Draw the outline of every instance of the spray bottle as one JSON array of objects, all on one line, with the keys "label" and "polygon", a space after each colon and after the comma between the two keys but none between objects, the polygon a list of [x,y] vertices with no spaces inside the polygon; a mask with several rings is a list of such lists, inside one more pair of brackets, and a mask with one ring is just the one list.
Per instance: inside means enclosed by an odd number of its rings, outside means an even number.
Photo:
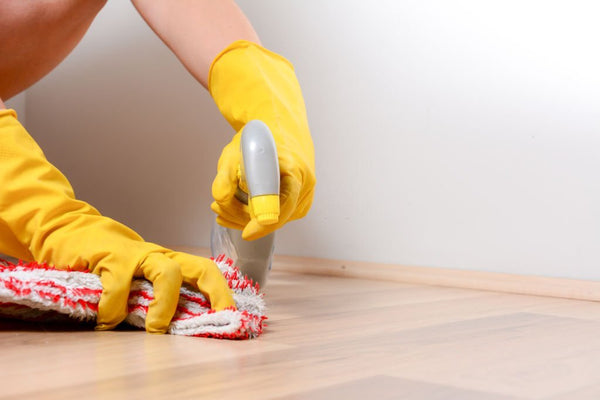
[{"label": "spray bottle", "polygon": [[[255,197],[270,195],[279,195],[280,174],[276,146],[272,135],[266,124],[259,120],[252,120],[245,125],[241,134],[241,145],[242,162],[240,168],[240,181],[235,196],[238,201],[247,204]],[[242,231],[220,226],[215,220],[211,234],[211,250],[213,257],[224,254],[233,259],[235,265],[239,267],[241,272],[263,287],[271,267],[274,245],[275,234],[273,233],[259,239],[248,241],[242,239]],[[270,216],[276,220],[278,216]]]}]

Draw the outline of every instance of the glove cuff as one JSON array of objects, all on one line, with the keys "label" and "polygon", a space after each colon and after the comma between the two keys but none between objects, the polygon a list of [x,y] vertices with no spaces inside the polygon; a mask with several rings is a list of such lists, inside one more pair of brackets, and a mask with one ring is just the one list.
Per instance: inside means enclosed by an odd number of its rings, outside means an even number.
[{"label": "glove cuff", "polygon": [[208,89],[210,94],[214,97],[212,86],[213,71],[221,58],[228,53],[237,50],[246,50],[250,52],[254,51],[267,57],[270,58],[276,59],[285,63],[294,71],[294,67],[292,63],[284,57],[276,53],[271,51],[256,43],[245,40],[237,40],[230,44],[219,53],[214,59],[211,64],[208,75]]},{"label": "glove cuff", "polygon": [[17,112],[13,109],[0,109],[0,118],[9,117],[13,117],[16,119],[18,119]]}]

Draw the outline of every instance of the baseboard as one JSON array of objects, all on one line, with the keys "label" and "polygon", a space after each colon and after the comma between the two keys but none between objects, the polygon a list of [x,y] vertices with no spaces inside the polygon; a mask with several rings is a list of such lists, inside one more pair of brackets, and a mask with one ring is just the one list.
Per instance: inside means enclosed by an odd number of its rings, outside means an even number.
[{"label": "baseboard", "polygon": [[[592,281],[490,272],[440,268],[407,266],[366,262],[348,261],[303,257],[276,255],[272,267],[277,270],[295,273],[397,282],[492,291],[528,295],[546,296],[591,301],[600,301],[600,281]],[[209,250],[201,248],[180,247],[177,249],[199,255],[206,256],[210,254]]]}]

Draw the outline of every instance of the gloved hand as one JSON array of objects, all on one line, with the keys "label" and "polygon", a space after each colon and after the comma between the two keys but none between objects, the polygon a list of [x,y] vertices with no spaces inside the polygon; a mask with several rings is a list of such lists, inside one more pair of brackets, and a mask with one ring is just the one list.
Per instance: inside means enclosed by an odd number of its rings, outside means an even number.
[{"label": "gloved hand", "polygon": [[14,110],[0,110],[0,252],[26,260],[46,262],[59,268],[88,269],[100,276],[103,288],[98,310],[97,329],[112,329],[127,316],[127,303],[132,277],[144,277],[153,282],[155,298],[149,306],[146,322],[146,331],[160,334],[166,331],[176,309],[182,281],[190,284],[202,292],[211,303],[212,309],[219,310],[235,306],[230,290],[225,279],[215,264],[210,260],[182,253],[174,252],[154,244],[146,242],[136,233],[128,227],[102,215],[89,204],[75,199],[73,191],[67,179],[51,164],[47,161],[41,150],[17,120]]},{"label": "gloved hand", "polygon": [[[254,43],[246,41],[236,41],[221,52],[212,63],[209,74],[209,90],[221,112],[237,133],[223,151],[218,163],[218,171],[212,187],[214,201],[210,208],[217,214],[217,222],[226,227],[243,230],[242,237],[247,240],[257,239],[270,233],[292,220],[304,217],[312,205],[315,183],[314,149],[308,125],[305,107],[300,87],[291,64],[284,58]],[[241,130],[248,121],[259,119],[270,128],[276,143],[280,167],[280,200],[274,202],[267,199],[253,201],[247,206],[236,199],[235,195],[239,180],[239,168],[241,160],[240,143]],[[279,218],[275,223],[269,218],[262,222],[260,216],[274,214],[279,213]]]}]

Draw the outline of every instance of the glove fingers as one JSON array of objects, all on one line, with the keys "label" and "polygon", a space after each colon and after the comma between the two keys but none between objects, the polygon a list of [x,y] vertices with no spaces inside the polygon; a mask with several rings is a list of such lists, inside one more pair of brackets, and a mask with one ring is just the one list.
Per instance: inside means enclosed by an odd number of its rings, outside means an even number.
[{"label": "glove fingers", "polygon": [[237,188],[237,178],[234,174],[233,180],[229,173],[231,171],[219,171],[215,177],[212,186],[212,191],[213,197],[218,203],[222,203],[227,201],[233,197],[235,193],[235,189]]},{"label": "glove fingers", "polygon": [[232,200],[226,203],[222,204],[215,202],[211,203],[211,208],[221,219],[229,221],[230,224],[234,224],[244,226],[249,222],[250,218],[248,208],[248,206],[238,201],[237,199],[233,198]]},{"label": "glove fingers", "polygon": [[183,281],[191,285],[202,293],[210,303],[212,309],[218,311],[227,308],[235,308],[236,306],[232,296],[232,293],[226,280],[216,264],[211,260],[205,258],[177,252],[172,252],[167,255],[180,265],[183,277]]},{"label": "glove fingers", "polygon": [[290,175],[286,175],[281,178],[280,200],[281,204],[280,209],[279,222],[271,225],[260,225],[254,218],[243,228],[242,238],[246,240],[254,240],[265,236],[273,232],[281,227],[290,220],[297,207],[300,190],[300,185],[297,179]]},{"label": "glove fingers", "polygon": [[292,216],[291,220],[300,219],[306,216],[311,208],[314,196],[314,188],[305,193],[305,194],[301,196],[300,200],[298,202],[298,207],[294,212]]},{"label": "glove fingers", "polygon": [[250,221],[250,217],[247,212],[240,213],[236,214],[232,214],[229,210],[223,208],[215,202],[213,202],[210,207],[217,215],[217,221],[226,221],[226,224],[222,224],[223,226],[238,228],[236,227],[241,227],[241,229]]},{"label": "glove fingers", "polygon": [[228,145],[224,149],[218,163],[217,175],[216,175],[212,185],[212,193],[215,200],[219,203],[223,203],[227,202],[234,197],[238,184],[238,169],[241,161],[239,147],[239,142],[234,141]]},{"label": "glove fingers", "polygon": [[224,227],[241,231],[244,229],[245,225],[238,225],[227,220],[217,217],[216,220],[218,224]]},{"label": "glove fingers", "polygon": [[96,330],[107,330],[112,329],[124,320],[128,313],[128,300],[132,278],[131,274],[125,273],[119,273],[112,270],[102,269],[100,272],[100,277],[103,289],[98,308],[98,312]]},{"label": "glove fingers", "polygon": [[147,257],[140,267],[144,277],[153,283],[154,299],[149,305],[145,323],[146,331],[150,333],[166,333],[170,323],[176,311],[179,299],[180,288],[182,283],[182,274],[180,265],[175,261],[170,259],[161,253],[153,253]]}]

